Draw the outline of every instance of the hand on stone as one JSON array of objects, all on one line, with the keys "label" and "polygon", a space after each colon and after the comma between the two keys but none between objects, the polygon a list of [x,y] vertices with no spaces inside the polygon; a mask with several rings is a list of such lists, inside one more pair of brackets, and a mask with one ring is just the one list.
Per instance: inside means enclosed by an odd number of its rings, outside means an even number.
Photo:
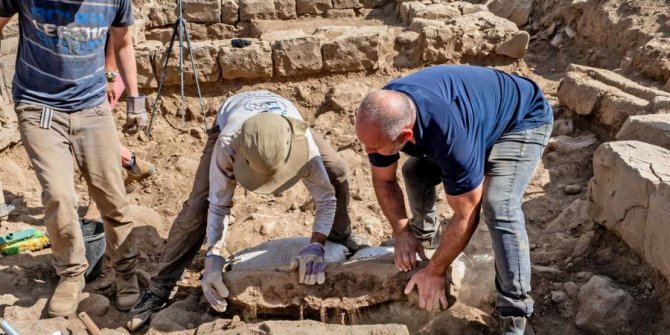
[{"label": "hand on stone", "polygon": [[201,281],[201,286],[205,297],[212,307],[212,308],[218,312],[224,312],[227,307],[227,303],[225,299],[230,294],[222,279],[222,273],[225,262],[223,257],[215,255],[210,255],[205,258],[205,267]]},{"label": "hand on stone", "polygon": [[319,285],[325,283],[325,275],[326,263],[324,260],[324,248],[319,242],[313,242],[303,249],[291,262],[289,270],[299,269],[298,273],[299,275],[298,282],[302,284],[311,285],[315,284]]},{"label": "hand on stone", "polygon": [[419,307],[432,312],[440,310],[440,307],[445,310],[448,306],[448,302],[446,298],[445,283],[446,279],[444,275],[436,275],[431,273],[424,268],[413,275],[407,285],[404,291],[405,294],[410,294],[416,285],[419,295]]},{"label": "hand on stone", "polygon": [[416,267],[417,263],[416,253],[417,255],[417,252],[422,260],[427,261],[428,259],[425,254],[423,247],[412,231],[403,231],[397,235],[396,239],[394,255],[395,264],[399,271],[407,272]]}]

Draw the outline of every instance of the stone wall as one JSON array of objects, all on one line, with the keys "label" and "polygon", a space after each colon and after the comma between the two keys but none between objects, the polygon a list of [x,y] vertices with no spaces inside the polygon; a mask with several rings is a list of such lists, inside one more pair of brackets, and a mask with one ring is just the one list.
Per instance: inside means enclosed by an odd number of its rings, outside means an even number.
[{"label": "stone wall", "polygon": [[[273,78],[300,77],[362,71],[372,72],[393,67],[404,68],[449,62],[505,59],[511,62],[524,56],[528,41],[528,34],[519,31],[514,23],[493,14],[484,6],[463,2],[425,4],[420,1],[397,1],[321,0],[316,1],[296,0],[190,0],[184,2],[184,14],[189,23],[189,31],[194,39],[193,50],[201,83],[240,79],[261,81]],[[169,40],[176,14],[175,5],[169,2],[150,1],[136,7],[144,26],[137,29],[144,32],[145,40],[137,44],[139,83],[142,88],[155,88],[163,68],[165,45]],[[165,85],[178,84],[177,62],[170,60]],[[252,45],[242,48],[232,48],[230,38],[247,38]],[[398,17],[407,25],[403,27],[385,25],[379,18],[393,19]],[[187,70],[187,84],[194,84],[190,66]]]},{"label": "stone wall", "polygon": [[616,141],[602,144],[595,152],[593,162],[594,176],[589,184],[588,196],[590,217],[596,222],[616,232],[646,261],[670,279],[670,258],[667,253],[667,242],[670,238],[670,166],[670,150],[638,141]]},{"label": "stone wall", "polygon": [[587,118],[592,126],[598,127],[601,133],[613,139],[626,120],[632,116],[650,114],[670,113],[670,93],[642,86],[624,77],[607,70],[588,67],[573,64],[568,67],[566,76],[561,82],[557,93],[560,104],[571,112]]}]

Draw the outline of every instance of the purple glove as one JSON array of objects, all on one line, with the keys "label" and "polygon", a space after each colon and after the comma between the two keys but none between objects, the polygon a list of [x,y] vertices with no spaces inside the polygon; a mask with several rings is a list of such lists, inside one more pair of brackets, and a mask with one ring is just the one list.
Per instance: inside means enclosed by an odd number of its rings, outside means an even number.
[{"label": "purple glove", "polygon": [[299,269],[299,283],[308,285],[321,284],[325,283],[325,274],[326,264],[324,260],[324,248],[319,242],[313,242],[307,246],[291,261],[290,270]]}]

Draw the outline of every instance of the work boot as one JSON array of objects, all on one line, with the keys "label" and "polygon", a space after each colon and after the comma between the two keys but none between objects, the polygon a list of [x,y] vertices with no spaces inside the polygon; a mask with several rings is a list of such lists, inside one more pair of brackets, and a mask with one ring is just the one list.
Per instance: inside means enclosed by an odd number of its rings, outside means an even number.
[{"label": "work boot", "polygon": [[500,335],[534,335],[534,332],[530,324],[530,323],[526,317],[506,316],[500,316]]},{"label": "work boot", "polygon": [[84,275],[73,277],[61,277],[61,278],[52,296],[48,309],[48,314],[52,317],[64,317],[75,314],[77,310],[79,300],[79,296],[85,284]]},{"label": "work boot", "polygon": [[135,273],[130,274],[117,274],[116,281],[117,292],[116,293],[116,309],[122,312],[126,312],[130,310],[135,304],[138,300],[140,296],[139,286],[137,277]]},{"label": "work boot", "polygon": [[130,331],[134,331],[140,328],[148,322],[153,314],[161,310],[166,306],[167,300],[148,290],[146,290],[142,295],[138,302],[133,306],[130,312],[132,315],[131,320],[129,320],[127,326]]},{"label": "work boot", "polygon": [[132,165],[128,167],[123,167],[128,171],[127,176],[124,181],[125,188],[127,194],[130,194],[139,188],[140,182],[141,181],[149,177],[155,173],[155,166],[133,155],[133,161]]},{"label": "work boot", "polygon": [[360,235],[355,234],[351,233],[347,239],[341,244],[347,247],[347,248],[351,254],[355,254],[358,251],[365,248],[370,247],[369,242],[367,239]]}]

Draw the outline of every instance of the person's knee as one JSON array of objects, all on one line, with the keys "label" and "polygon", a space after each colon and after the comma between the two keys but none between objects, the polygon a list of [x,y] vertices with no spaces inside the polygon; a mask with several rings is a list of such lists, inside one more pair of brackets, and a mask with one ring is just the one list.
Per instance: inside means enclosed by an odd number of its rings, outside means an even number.
[{"label": "person's knee", "polygon": [[42,200],[45,208],[53,209],[68,208],[73,208],[77,206],[78,201],[76,193],[73,191],[68,191],[66,187],[49,187],[43,191],[42,196]]},{"label": "person's knee", "polygon": [[343,183],[347,181],[348,177],[348,168],[344,160],[340,159],[336,159],[325,164],[325,167],[330,179],[335,182],[339,183]]}]

